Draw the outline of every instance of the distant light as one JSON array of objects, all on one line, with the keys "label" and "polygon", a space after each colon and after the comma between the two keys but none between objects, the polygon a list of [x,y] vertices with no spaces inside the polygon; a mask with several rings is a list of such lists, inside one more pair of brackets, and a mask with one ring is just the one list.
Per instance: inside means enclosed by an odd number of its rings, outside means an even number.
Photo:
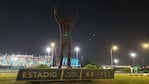
[{"label": "distant light", "polygon": [[134,58],[135,56],[136,58],[136,53],[132,52],[131,51],[130,56]]},{"label": "distant light", "polygon": [[79,47],[75,47],[75,51],[77,52],[81,50],[80,49]]},{"label": "distant light", "polygon": [[47,47],[46,50],[48,53],[51,52],[51,47]]},{"label": "distant light", "polygon": [[118,59],[114,59],[114,63],[118,64],[117,63],[120,61]]},{"label": "distant light", "polygon": [[149,44],[148,43],[144,43],[143,42],[142,47],[145,49],[149,48]]},{"label": "distant light", "polygon": [[96,36],[96,34],[92,34],[92,36]]},{"label": "distant light", "polygon": [[87,40],[92,40],[90,38]]},{"label": "distant light", "polygon": [[53,48],[55,45],[55,43],[52,42],[51,45]]},{"label": "distant light", "polygon": [[114,51],[118,50],[118,46],[114,45],[112,46],[112,50],[116,50]]}]

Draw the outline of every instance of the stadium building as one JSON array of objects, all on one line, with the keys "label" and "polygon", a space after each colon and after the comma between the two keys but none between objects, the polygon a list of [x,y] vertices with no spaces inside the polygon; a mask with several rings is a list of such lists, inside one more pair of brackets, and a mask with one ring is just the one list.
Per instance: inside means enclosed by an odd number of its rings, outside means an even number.
[{"label": "stadium building", "polygon": [[[45,64],[49,66],[50,66],[54,63],[51,62],[53,62],[52,60],[52,56],[41,56],[27,55],[20,55],[14,54],[10,55],[6,54],[1,54],[0,57],[0,68],[31,68],[37,66],[41,64]],[[78,59],[72,58],[71,59],[71,66],[80,66],[79,61]],[[67,65],[67,58],[64,57],[63,61],[63,65]]]}]

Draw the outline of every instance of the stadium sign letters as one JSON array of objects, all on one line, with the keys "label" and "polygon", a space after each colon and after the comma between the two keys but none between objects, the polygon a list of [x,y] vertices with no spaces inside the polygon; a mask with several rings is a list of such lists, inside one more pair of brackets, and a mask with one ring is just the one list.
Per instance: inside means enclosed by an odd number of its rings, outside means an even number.
[{"label": "stadium sign letters", "polygon": [[57,73],[55,72],[23,72],[22,74],[22,78],[51,78],[54,77],[52,78],[57,77]]},{"label": "stadium sign letters", "polygon": [[36,81],[41,80],[48,81],[52,81],[57,80],[55,81],[66,80],[82,80],[97,79],[109,79],[114,78],[114,71],[110,69],[109,70],[93,69],[19,69],[18,76],[17,74],[17,79],[15,80],[29,80]]}]

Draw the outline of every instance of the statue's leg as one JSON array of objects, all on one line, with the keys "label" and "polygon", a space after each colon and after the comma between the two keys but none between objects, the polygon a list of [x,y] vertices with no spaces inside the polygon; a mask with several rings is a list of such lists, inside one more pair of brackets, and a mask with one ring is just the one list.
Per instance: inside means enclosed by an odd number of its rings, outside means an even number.
[{"label": "statue's leg", "polygon": [[68,66],[67,64],[68,68],[71,68],[71,40],[69,40],[67,44],[68,46],[67,45],[68,49]]},{"label": "statue's leg", "polygon": [[61,68],[63,60],[64,47],[65,47],[64,43],[65,42],[61,41],[61,46],[60,59],[60,63],[59,68]]}]

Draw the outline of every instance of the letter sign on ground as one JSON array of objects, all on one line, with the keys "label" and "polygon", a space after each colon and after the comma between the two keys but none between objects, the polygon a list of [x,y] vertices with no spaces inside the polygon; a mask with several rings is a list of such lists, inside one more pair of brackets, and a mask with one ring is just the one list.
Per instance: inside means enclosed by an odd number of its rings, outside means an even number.
[{"label": "letter sign on ground", "polygon": [[114,78],[114,71],[111,69],[107,70],[99,69],[20,69],[17,76],[16,80],[24,80],[37,81],[41,80],[39,81],[54,81],[69,80],[85,80],[100,79],[109,79]]}]

